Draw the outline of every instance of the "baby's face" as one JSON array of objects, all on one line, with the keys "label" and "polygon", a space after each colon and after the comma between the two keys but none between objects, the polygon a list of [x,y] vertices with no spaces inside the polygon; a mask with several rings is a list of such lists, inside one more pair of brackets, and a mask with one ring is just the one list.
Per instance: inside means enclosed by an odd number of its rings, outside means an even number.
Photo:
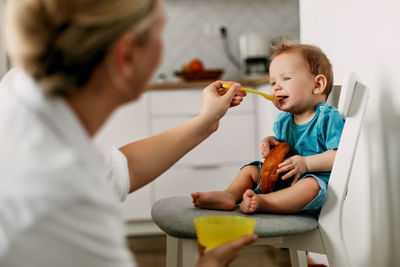
[{"label": "baby's face", "polygon": [[272,88],[272,95],[279,97],[283,97],[283,99],[278,101],[273,102],[278,109],[296,114],[307,112],[311,109],[314,109],[313,92],[315,76],[310,73],[308,65],[300,53],[296,52],[289,52],[276,56],[270,64],[270,81]]}]

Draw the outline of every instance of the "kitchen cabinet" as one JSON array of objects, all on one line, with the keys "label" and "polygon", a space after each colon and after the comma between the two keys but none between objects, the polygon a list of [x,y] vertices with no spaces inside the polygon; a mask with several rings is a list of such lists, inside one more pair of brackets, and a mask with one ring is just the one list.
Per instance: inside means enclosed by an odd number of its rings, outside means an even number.
[{"label": "kitchen cabinet", "polygon": [[[248,96],[244,102],[240,106],[230,109],[220,122],[219,129],[201,144],[186,155],[176,165],[183,166],[200,167],[219,164],[234,163],[254,158],[255,121],[254,111],[255,109],[253,96]],[[180,90],[171,90],[167,92],[159,91],[151,92],[150,100],[152,123],[151,121],[152,134],[156,134],[166,130],[183,122],[198,114],[201,109],[201,89],[184,91]]]},{"label": "kitchen cabinet", "polygon": [[160,177],[154,184],[155,200],[173,196],[190,196],[190,193],[198,191],[212,191],[225,189],[233,179],[239,170],[241,162],[238,164],[222,164],[206,165],[189,167],[177,166],[169,170]]},{"label": "kitchen cabinet", "polygon": [[[230,109],[226,115],[221,119],[218,130],[202,143],[186,155],[172,168],[162,175],[154,183],[154,192],[155,200],[171,196],[190,196],[190,192],[201,191],[220,190],[226,187],[234,177],[243,164],[253,160],[257,157],[256,144],[256,110],[254,96],[248,96],[240,106]],[[152,121],[151,126],[152,134],[156,134],[181,123],[198,114],[201,107],[201,90],[171,90],[166,92],[158,91],[151,92],[150,100]]]},{"label": "kitchen cabinet", "polygon": [[[257,106],[256,96],[249,94],[241,105],[228,110],[227,114],[220,121],[219,129],[201,144],[186,155],[170,169],[163,174],[155,181],[131,195],[121,206],[123,218],[127,221],[151,220],[150,212],[152,204],[159,199],[171,196],[190,196],[191,192],[199,191],[222,190],[232,181],[242,165],[256,159],[258,155],[257,150],[258,139]],[[201,107],[201,88],[185,88],[172,90],[154,90],[146,92],[139,101],[125,106],[118,110],[107,123],[96,137],[96,141],[107,145],[120,146],[132,141],[154,135],[177,125],[199,114]]]}]

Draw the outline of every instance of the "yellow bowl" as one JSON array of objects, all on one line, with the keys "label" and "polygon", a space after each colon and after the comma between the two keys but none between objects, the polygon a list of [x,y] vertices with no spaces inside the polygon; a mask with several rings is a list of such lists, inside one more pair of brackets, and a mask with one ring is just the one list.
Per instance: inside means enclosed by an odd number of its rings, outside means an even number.
[{"label": "yellow bowl", "polygon": [[213,248],[227,242],[237,239],[242,236],[252,234],[256,223],[256,220],[244,217],[234,216],[205,216],[203,217],[199,217],[194,219],[195,226],[198,240],[199,244],[209,249]]}]

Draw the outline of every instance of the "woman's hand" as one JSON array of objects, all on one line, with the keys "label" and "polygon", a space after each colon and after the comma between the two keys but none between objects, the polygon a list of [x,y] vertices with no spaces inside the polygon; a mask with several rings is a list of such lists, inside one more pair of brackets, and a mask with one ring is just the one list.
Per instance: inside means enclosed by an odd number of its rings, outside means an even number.
[{"label": "woman's hand", "polygon": [[266,157],[269,153],[272,148],[280,143],[276,138],[272,136],[269,136],[261,140],[258,146],[259,155],[263,158],[265,159]]},{"label": "woman's hand", "polygon": [[297,182],[297,181],[303,173],[307,172],[307,165],[305,157],[297,155],[288,158],[278,165],[278,169],[277,171],[278,173],[287,172],[283,177],[282,175],[282,180],[285,180],[291,177],[294,177],[292,184],[292,185]]},{"label": "woman's hand", "polygon": [[223,244],[207,252],[201,257],[195,267],[224,267],[229,265],[239,254],[239,250],[243,247],[254,242],[257,238],[257,235],[253,234],[251,235],[244,236],[236,240],[229,242]]},{"label": "woman's hand", "polygon": [[[229,107],[238,106],[243,99],[246,94],[245,92],[240,91],[241,85],[237,83],[231,82],[220,81],[216,81],[208,86],[203,90],[202,97],[202,109],[200,115],[216,125],[214,130],[217,130],[219,120],[224,116],[227,111]],[[232,86],[229,90],[223,89],[222,84],[231,84]]]}]

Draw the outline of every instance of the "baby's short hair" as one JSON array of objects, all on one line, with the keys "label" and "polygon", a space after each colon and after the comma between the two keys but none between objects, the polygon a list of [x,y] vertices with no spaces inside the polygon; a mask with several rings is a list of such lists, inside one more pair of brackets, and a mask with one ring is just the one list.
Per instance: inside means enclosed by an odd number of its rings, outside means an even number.
[{"label": "baby's short hair", "polygon": [[286,53],[298,52],[302,55],[309,67],[310,72],[315,75],[321,74],[325,76],[327,80],[327,84],[325,89],[324,94],[328,97],[333,87],[333,73],[332,66],[328,58],[322,50],[318,47],[313,45],[293,43],[286,40],[283,40],[280,44],[271,46],[274,52],[271,57],[271,61],[277,56]]}]

